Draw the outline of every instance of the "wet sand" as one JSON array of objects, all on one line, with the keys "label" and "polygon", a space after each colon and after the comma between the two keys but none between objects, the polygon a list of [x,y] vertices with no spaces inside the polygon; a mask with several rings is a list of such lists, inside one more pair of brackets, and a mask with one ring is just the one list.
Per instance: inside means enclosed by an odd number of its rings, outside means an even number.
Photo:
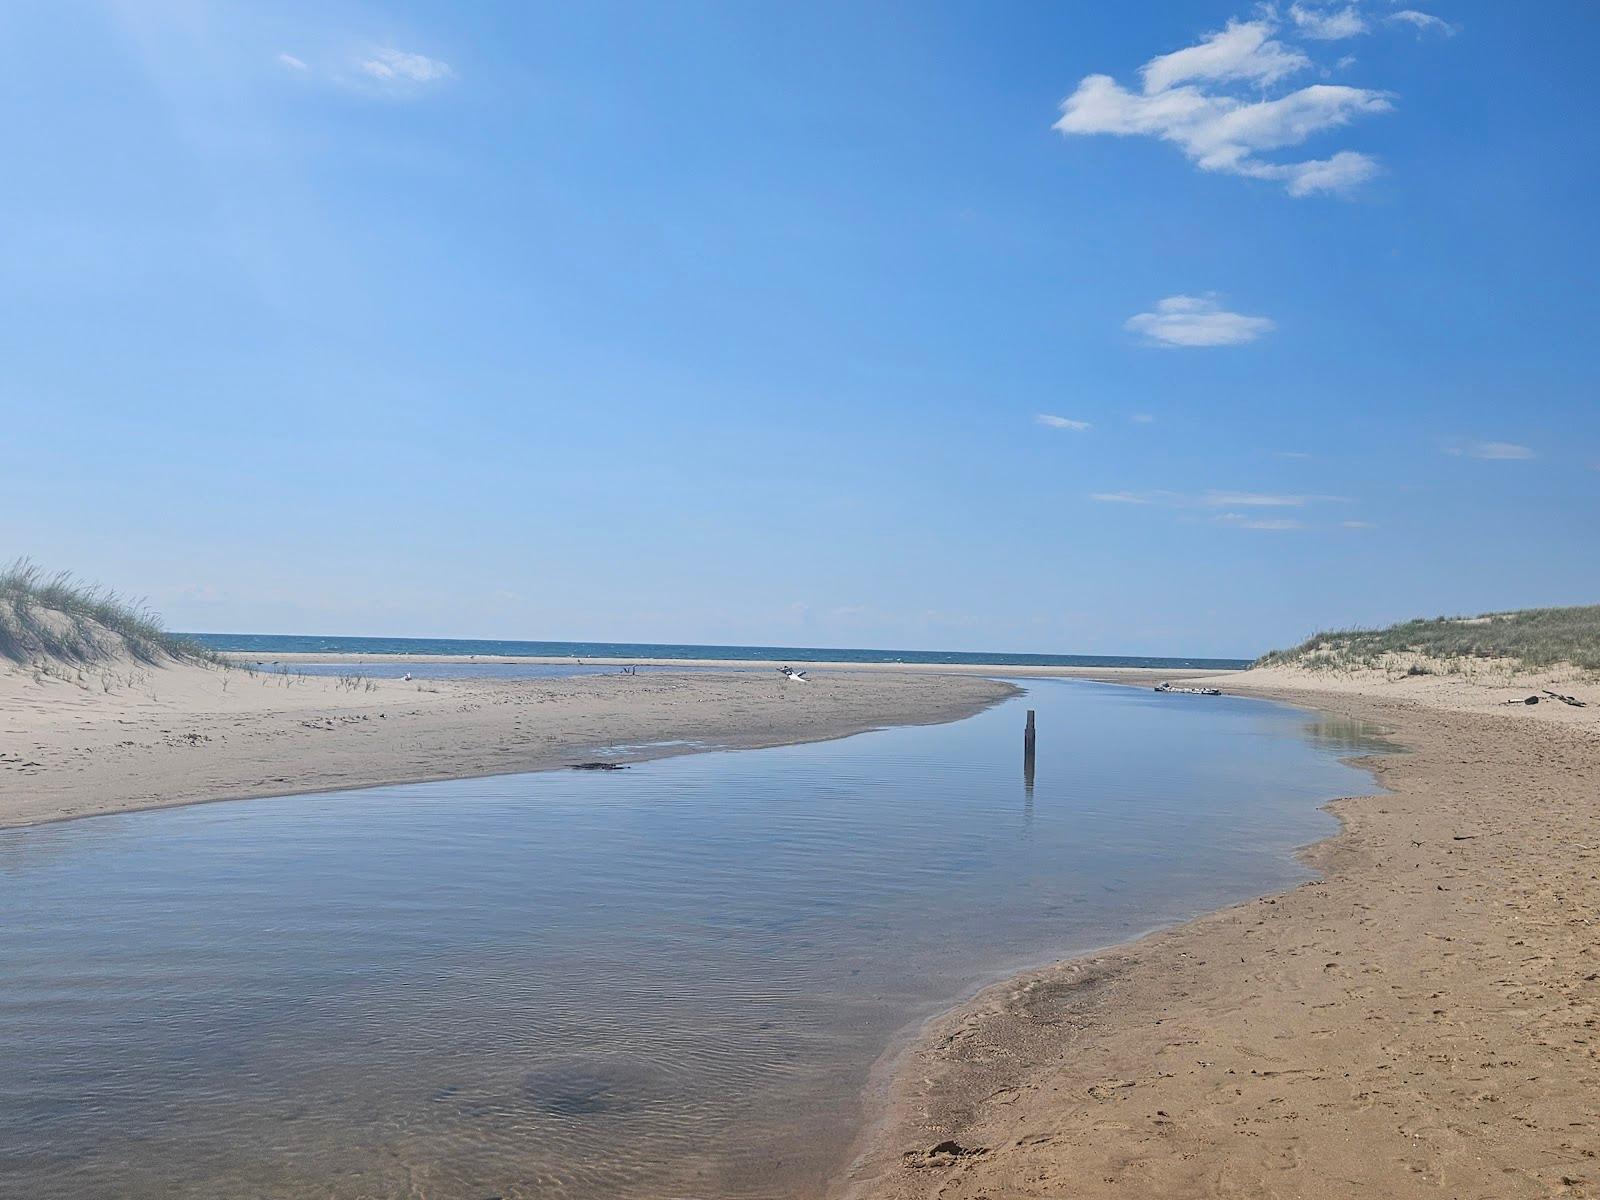
[{"label": "wet sand", "polygon": [[[1225,681],[1225,690],[1274,698],[1387,727],[1402,752],[1363,761],[1389,792],[1335,802],[1344,831],[1305,853],[1322,878],[1281,895],[1237,906],[1117,949],[1011,979],[928,1025],[894,1061],[879,1065],[887,1096],[836,1195],[902,1200],[914,1197],[1495,1197],[1600,1196],[1600,711],[1546,703],[1526,708],[1504,703],[1554,680],[1512,682],[1491,689],[1435,679],[1404,682],[1254,672]],[[1555,690],[1598,692],[1566,681]]]}]

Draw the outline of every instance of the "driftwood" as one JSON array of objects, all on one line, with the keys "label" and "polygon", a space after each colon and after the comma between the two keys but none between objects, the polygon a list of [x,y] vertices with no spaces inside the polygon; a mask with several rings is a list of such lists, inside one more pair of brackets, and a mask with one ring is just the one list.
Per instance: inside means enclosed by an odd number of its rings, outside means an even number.
[{"label": "driftwood", "polygon": [[1164,682],[1155,686],[1153,690],[1157,692],[1168,693],[1178,693],[1211,696],[1218,696],[1222,694],[1219,688],[1211,687],[1198,688],[1177,686]]},{"label": "driftwood", "polygon": [[1537,695],[1531,695],[1524,699],[1512,699],[1504,701],[1505,704],[1512,705],[1536,705],[1541,702]]},{"label": "driftwood", "polygon": [[1586,707],[1586,702],[1578,699],[1572,696],[1555,692],[1548,689],[1542,689],[1543,693],[1565,704],[1576,707]]},{"label": "driftwood", "polygon": [[616,763],[599,761],[575,764],[570,768],[574,770],[601,771],[607,771],[626,770],[626,766]]}]

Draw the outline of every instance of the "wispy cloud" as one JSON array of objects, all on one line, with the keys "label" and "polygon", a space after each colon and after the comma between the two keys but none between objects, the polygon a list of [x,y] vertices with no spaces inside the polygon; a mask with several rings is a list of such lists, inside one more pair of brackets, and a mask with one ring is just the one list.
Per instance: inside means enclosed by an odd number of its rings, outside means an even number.
[{"label": "wispy cloud", "polygon": [[1158,344],[1183,347],[1208,347],[1245,344],[1276,328],[1270,318],[1244,315],[1224,310],[1214,298],[1176,295],[1159,300],[1154,311],[1136,314],[1124,323],[1124,328]]},{"label": "wispy cloud", "polygon": [[1310,453],[1301,451],[1275,451],[1275,456],[1281,458],[1295,460],[1302,460],[1309,459],[1313,457]]},{"label": "wispy cloud", "polygon": [[1390,23],[1410,25],[1419,33],[1436,33],[1446,36],[1453,36],[1458,28],[1449,22],[1434,15],[1417,10],[1407,9],[1391,13],[1384,19]]},{"label": "wispy cloud", "polygon": [[1297,530],[1305,528],[1304,522],[1289,518],[1269,518],[1251,517],[1232,512],[1220,514],[1213,519],[1219,523],[1242,529],[1273,532],[1281,532]]},{"label": "wispy cloud", "polygon": [[1528,460],[1536,457],[1535,451],[1527,446],[1503,441],[1479,441],[1446,447],[1445,453],[1453,455],[1485,460]]},{"label": "wispy cloud", "polygon": [[371,78],[387,83],[429,84],[449,79],[454,73],[448,64],[421,54],[390,48],[380,48],[359,62],[359,69]]},{"label": "wispy cloud", "polygon": [[[1308,528],[1307,523],[1298,516],[1279,515],[1263,510],[1304,509],[1323,503],[1350,503],[1349,497],[1330,495],[1265,493],[1218,489],[1210,489],[1196,494],[1166,490],[1131,490],[1091,493],[1089,497],[1093,502],[1157,507],[1176,510],[1209,511],[1208,522],[1242,529],[1273,532],[1281,532]],[[1342,522],[1349,527],[1363,527],[1363,522]],[[1202,519],[1196,514],[1185,519],[1191,520]]]},{"label": "wispy cloud", "polygon": [[[1327,158],[1285,162],[1265,160],[1261,154],[1300,145],[1316,134],[1346,125],[1359,116],[1388,112],[1393,107],[1385,92],[1327,84],[1311,85],[1270,99],[1260,92],[1312,64],[1306,54],[1275,39],[1278,24],[1270,14],[1251,21],[1231,20],[1223,30],[1208,34],[1195,45],[1149,60],[1140,70],[1142,90],[1131,91],[1106,74],[1087,75],[1061,105],[1061,115],[1053,127],[1064,135],[1150,136],[1173,143],[1200,169],[1281,182],[1292,196],[1345,191],[1377,173],[1376,160],[1355,151],[1342,150]],[[1349,24],[1341,15],[1322,15],[1325,29]],[[1244,96],[1223,90],[1231,84],[1255,90]],[[1304,9],[1310,19],[1321,10]]]},{"label": "wispy cloud", "polygon": [[1163,503],[1174,494],[1159,492],[1116,491],[1091,493],[1089,498],[1095,502],[1120,504],[1147,505]]},{"label": "wispy cloud", "polygon": [[1266,493],[1235,490],[1210,489],[1197,493],[1189,493],[1158,489],[1145,491],[1132,490],[1092,493],[1090,499],[1102,502],[1157,504],[1177,508],[1298,508],[1321,503],[1350,503],[1349,497],[1339,495]]},{"label": "wispy cloud", "polygon": [[1357,530],[1372,529],[1378,527],[1373,523],[1368,521],[1358,520],[1347,520],[1339,523],[1342,528]]},{"label": "wispy cloud", "polygon": [[1206,492],[1202,498],[1202,503],[1209,507],[1302,507],[1314,501],[1344,501],[1344,497],[1261,493],[1211,490]]},{"label": "wispy cloud", "polygon": [[307,63],[295,56],[286,52],[277,54],[277,62],[287,69],[299,73],[310,71]]},{"label": "wispy cloud", "polygon": [[1079,432],[1086,431],[1093,427],[1090,422],[1072,419],[1050,414],[1036,414],[1035,420],[1039,424],[1051,428]]},{"label": "wispy cloud", "polygon": [[1131,415],[1130,419],[1135,423],[1142,424],[1149,424],[1154,423],[1156,419],[1153,415],[1145,413],[1136,413]]},{"label": "wispy cloud", "polygon": [[1359,35],[1366,32],[1368,27],[1358,8],[1353,3],[1343,7],[1329,8],[1296,2],[1291,5],[1289,11],[1291,20],[1303,36],[1318,40],[1339,40]]}]

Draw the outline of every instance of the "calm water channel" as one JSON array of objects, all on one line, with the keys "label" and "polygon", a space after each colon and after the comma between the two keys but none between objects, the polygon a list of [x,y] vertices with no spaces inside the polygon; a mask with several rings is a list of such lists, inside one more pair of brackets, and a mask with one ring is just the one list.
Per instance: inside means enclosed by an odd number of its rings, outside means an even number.
[{"label": "calm water channel", "polygon": [[[0,832],[0,1196],[83,1198],[795,1196],[842,1165],[869,1068],[897,1031],[1005,971],[1122,939],[1305,877],[1292,850],[1334,830],[1319,803],[1373,786],[1337,756],[1382,748],[1365,730],[1257,701],[1172,695],[1074,682],[1028,680],[1029,695],[954,725],[887,730],[820,745],[678,757],[607,774],[554,772],[201,806]],[[1035,787],[1024,787],[1020,753],[1023,708],[1038,709],[1040,740]]]}]

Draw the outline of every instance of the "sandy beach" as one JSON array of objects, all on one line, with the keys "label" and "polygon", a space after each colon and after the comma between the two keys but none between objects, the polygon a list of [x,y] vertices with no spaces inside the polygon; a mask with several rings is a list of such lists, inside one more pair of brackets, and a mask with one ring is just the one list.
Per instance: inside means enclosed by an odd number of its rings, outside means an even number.
[{"label": "sandy beach", "polygon": [[[933,1021],[879,1063],[871,1120],[834,1194],[855,1198],[1027,1196],[1580,1196],[1600,1194],[1594,1091],[1600,1011],[1600,802],[1600,708],[1510,704],[1542,690],[1583,691],[1569,674],[1485,684],[1433,677],[1401,680],[1272,669],[1194,679],[1382,727],[1399,752],[1362,761],[1386,790],[1335,802],[1343,832],[1305,851],[1320,879],[1102,953],[1017,976]],[[814,664],[812,684],[788,684],[768,668],[527,680],[401,680],[297,674],[287,657],[273,670],[129,666],[41,675],[19,668],[0,673],[0,824],[20,824],[192,802],[496,773],[839,737],[876,726],[958,720],[1014,693],[977,669]],[[1004,675],[1066,675],[1148,687],[1171,673],[1125,669],[1003,669]]]},{"label": "sandy beach", "polygon": [[20,666],[0,669],[0,827],[183,804],[556,768],[596,759],[621,763],[709,749],[738,749],[835,738],[887,725],[936,723],[960,719],[1015,693],[1011,686],[971,674],[812,670],[811,683],[788,683],[773,670],[590,676],[534,680],[358,679],[358,665],[348,677],[173,665],[149,667],[124,662],[44,673]]},{"label": "sandy beach", "polygon": [[1391,682],[1279,670],[1235,675],[1225,690],[1268,697],[1383,726],[1401,751],[1363,761],[1387,791],[1335,803],[1343,832],[1305,852],[1321,878],[1285,894],[1230,908],[1126,946],[1011,979],[932,1023],[883,1070],[886,1104],[836,1194],[856,1198],[1078,1196],[1262,1197],[1600,1196],[1600,1132],[1595,1082],[1600,1045],[1600,711],[1551,703],[1509,705],[1546,685],[1573,692],[1570,674],[1483,687],[1445,678]]}]

